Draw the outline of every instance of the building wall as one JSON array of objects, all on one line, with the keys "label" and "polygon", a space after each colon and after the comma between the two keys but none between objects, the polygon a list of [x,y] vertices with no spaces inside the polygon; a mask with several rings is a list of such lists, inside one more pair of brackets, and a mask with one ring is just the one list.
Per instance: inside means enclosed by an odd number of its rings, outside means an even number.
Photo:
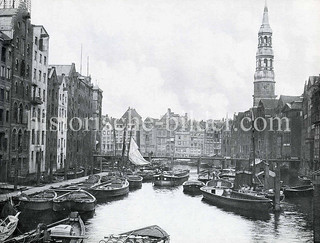
[{"label": "building wall", "polygon": [[26,177],[29,172],[29,148],[28,144],[29,138],[29,134],[27,124],[27,116],[26,112],[30,110],[30,96],[31,78],[30,69],[32,65],[32,27],[30,23],[30,15],[24,4],[20,4],[18,8],[0,9],[0,25],[2,32],[8,36],[12,45],[11,53],[9,53],[9,60],[12,64],[11,77],[11,95],[10,106],[11,106],[9,114],[11,115],[10,130],[10,137],[11,137],[9,149],[8,177],[11,182],[16,174],[22,177]]},{"label": "building wall", "polygon": [[1,79],[0,86],[0,181],[6,181],[7,177],[7,167],[9,163],[10,130],[11,118],[10,112],[11,90],[11,79],[12,61],[10,58],[9,53],[12,53],[12,50],[10,46],[10,40],[5,40],[6,36],[0,32],[1,37],[0,40],[0,49],[1,53],[0,64],[0,81]]},{"label": "building wall", "polygon": [[30,157],[29,164],[29,173],[36,173],[37,169],[38,163],[40,163],[39,167],[41,172],[44,172],[46,168],[45,163],[45,157],[46,130],[47,96],[48,71],[49,45],[49,36],[43,26],[37,26],[33,25],[33,44],[31,76],[32,77],[31,100],[31,120],[30,122],[31,134],[29,142],[29,149],[30,147],[29,156]]}]

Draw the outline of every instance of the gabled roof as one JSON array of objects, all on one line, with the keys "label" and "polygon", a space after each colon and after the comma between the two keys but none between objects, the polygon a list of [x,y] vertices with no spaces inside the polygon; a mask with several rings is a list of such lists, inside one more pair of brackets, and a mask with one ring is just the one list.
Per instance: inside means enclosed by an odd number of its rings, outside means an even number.
[{"label": "gabled roof", "polygon": [[65,76],[70,76],[70,75],[73,70],[75,71],[75,64],[73,63],[70,65],[51,65],[48,67],[55,67],[57,75],[60,76],[63,74],[67,75]]},{"label": "gabled roof", "polygon": [[275,109],[277,107],[278,103],[278,99],[262,99],[258,102],[260,103],[260,101],[263,105],[265,109]]},{"label": "gabled roof", "polygon": [[132,120],[133,117],[134,118],[142,119],[140,118],[142,118],[137,112],[134,108],[131,108],[129,107],[126,112],[125,112],[121,118],[125,118],[125,119],[129,118],[129,114]]},{"label": "gabled roof", "polygon": [[301,100],[301,96],[292,96],[280,95],[279,102],[282,102],[283,105],[287,103],[291,103],[292,102]]}]

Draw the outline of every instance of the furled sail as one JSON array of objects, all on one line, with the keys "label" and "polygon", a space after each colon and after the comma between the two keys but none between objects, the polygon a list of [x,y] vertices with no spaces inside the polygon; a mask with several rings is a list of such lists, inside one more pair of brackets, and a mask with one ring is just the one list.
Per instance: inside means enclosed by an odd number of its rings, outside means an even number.
[{"label": "furled sail", "polygon": [[143,157],[139,151],[138,149],[138,145],[136,143],[133,138],[131,138],[130,145],[129,154],[129,158],[130,162],[131,162],[136,165],[140,166],[149,164],[149,162],[143,158]]}]

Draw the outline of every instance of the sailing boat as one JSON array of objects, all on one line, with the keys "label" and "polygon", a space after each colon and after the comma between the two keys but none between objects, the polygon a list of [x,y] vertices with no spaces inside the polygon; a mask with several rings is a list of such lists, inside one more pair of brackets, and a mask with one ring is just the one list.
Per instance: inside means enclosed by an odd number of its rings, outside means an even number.
[{"label": "sailing boat", "polygon": [[[144,159],[139,150],[139,148],[138,146],[132,137],[131,136],[130,141],[128,153],[128,159],[133,165],[138,166],[145,166],[150,164],[151,163]],[[141,188],[142,186],[142,182],[144,178],[142,175],[128,175],[127,178],[129,185],[130,188]]]}]

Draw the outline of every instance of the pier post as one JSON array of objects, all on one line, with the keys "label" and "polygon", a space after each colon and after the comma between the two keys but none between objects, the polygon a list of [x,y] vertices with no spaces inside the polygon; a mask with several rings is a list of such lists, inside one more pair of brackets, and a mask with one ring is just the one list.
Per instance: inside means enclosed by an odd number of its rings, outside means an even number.
[{"label": "pier post", "polygon": [[276,162],[276,166],[275,171],[276,175],[275,176],[275,185],[274,194],[275,192],[274,209],[275,211],[279,211],[281,210],[280,203],[280,166],[279,162]]},{"label": "pier post", "polygon": [[199,156],[197,163],[197,174],[201,173],[200,172],[200,168],[201,160]]},{"label": "pier post", "polygon": [[265,190],[269,190],[269,162],[267,159],[265,166],[265,173],[264,188]]},{"label": "pier post", "polygon": [[313,205],[313,217],[314,235],[314,242],[320,242],[320,173],[316,173],[314,176],[313,181],[314,186]]}]

